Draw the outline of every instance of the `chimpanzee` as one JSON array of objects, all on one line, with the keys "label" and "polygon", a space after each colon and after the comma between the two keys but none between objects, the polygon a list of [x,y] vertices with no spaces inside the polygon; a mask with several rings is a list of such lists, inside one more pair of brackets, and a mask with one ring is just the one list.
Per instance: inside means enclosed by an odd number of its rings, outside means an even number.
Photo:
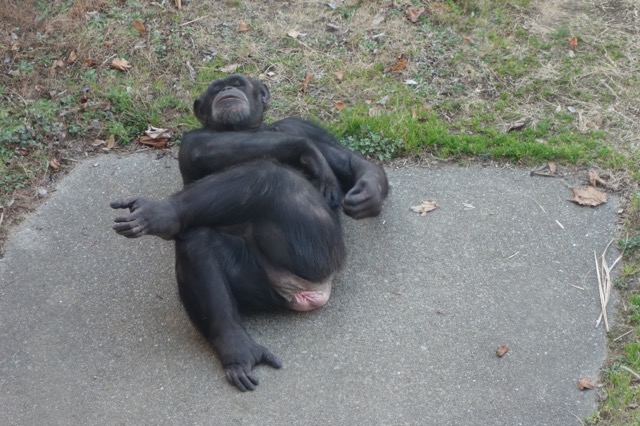
[{"label": "chimpanzee", "polygon": [[344,264],[345,250],[339,216],[340,207],[349,216],[359,219],[378,215],[388,190],[388,182],[384,170],[342,146],[326,131],[313,123],[296,118],[288,118],[269,125],[263,124],[263,113],[271,97],[267,86],[259,81],[240,75],[232,75],[212,82],[205,92],[194,101],[194,112],[204,128],[184,133],[178,161],[185,188],[169,198],[159,201],[136,197],[111,202],[113,209],[128,208],[128,215],[115,218],[114,228],[118,234],[131,238],[148,234],[175,240],[176,272],[180,297],[191,319],[216,351],[225,370],[228,381],[242,391],[255,389],[258,381],[251,370],[262,362],[280,369],[281,363],[277,357],[250,337],[241,323],[238,310],[265,310],[281,308],[306,311],[321,307],[329,298],[333,278]]}]

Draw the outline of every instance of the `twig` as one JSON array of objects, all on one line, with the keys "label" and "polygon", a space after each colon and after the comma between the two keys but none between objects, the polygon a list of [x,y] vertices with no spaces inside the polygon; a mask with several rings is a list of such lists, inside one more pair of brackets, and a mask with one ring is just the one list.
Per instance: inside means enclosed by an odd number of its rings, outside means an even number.
[{"label": "twig", "polygon": [[633,375],[636,379],[640,380],[640,375],[628,367],[621,365],[620,368],[623,369]]},{"label": "twig", "polygon": [[532,176],[552,177],[556,177],[554,178],[560,177],[556,174],[553,174],[541,172],[535,171],[531,171],[530,174]]},{"label": "twig", "polygon": [[576,288],[580,290],[585,291],[585,289],[576,285],[572,284],[570,284],[570,286]]},{"label": "twig", "polygon": [[100,66],[101,67],[105,65],[109,60],[117,56],[117,54],[114,54],[106,58]]},{"label": "twig", "polygon": [[582,426],[585,426],[584,422],[575,414],[569,411],[569,413],[575,417],[579,421]]},{"label": "twig", "polygon": [[614,342],[619,340],[629,334],[635,330],[632,329],[627,332],[621,335],[614,339],[613,340]]},{"label": "twig", "polygon": [[26,106],[28,105],[27,101],[18,93],[12,90],[10,91],[15,95],[20,98],[20,99],[25,105]]},{"label": "twig", "polygon": [[606,306],[609,300],[612,285],[611,272],[613,269],[622,258],[624,254],[622,254],[615,260],[611,266],[608,266],[608,262],[606,260],[606,254],[608,249],[614,241],[613,238],[606,246],[601,258],[601,263],[599,268],[596,254],[594,250],[594,255],[596,262],[596,268],[598,276],[599,291],[601,302],[601,313],[596,323],[596,327],[598,326],[602,319],[604,319],[605,327],[606,331],[609,332],[606,310]]},{"label": "twig", "polygon": [[319,53],[319,52],[306,44],[297,38],[293,38],[293,40],[294,40],[303,46],[312,51],[312,52]]},{"label": "twig", "polygon": [[507,258],[507,259],[511,259],[518,255],[519,253],[519,251],[516,252]]},{"label": "twig", "polygon": [[556,222],[562,229],[566,229],[565,228],[557,219]]},{"label": "twig", "polygon": [[608,331],[608,321],[606,311],[606,305],[605,296],[603,291],[601,271],[598,261],[597,255],[594,250],[594,258],[596,266],[597,275],[598,281],[598,287],[600,299],[601,307],[601,314],[596,323],[596,328],[599,324],[602,318],[604,318],[605,329]]},{"label": "twig", "polygon": [[204,15],[202,16],[201,16],[192,20],[186,22],[179,25],[179,27],[182,27],[209,17],[211,15]]},{"label": "twig", "polygon": [[190,62],[190,61],[187,60],[185,64],[189,71],[190,79],[193,82],[195,82],[196,73],[193,67]]},{"label": "twig", "polygon": [[2,225],[3,220],[4,216],[4,212],[3,212],[1,213],[0,214],[0,225]]},{"label": "twig", "polygon": [[547,213],[545,209],[544,209],[542,205],[535,200],[534,201],[541,209],[544,213]]}]

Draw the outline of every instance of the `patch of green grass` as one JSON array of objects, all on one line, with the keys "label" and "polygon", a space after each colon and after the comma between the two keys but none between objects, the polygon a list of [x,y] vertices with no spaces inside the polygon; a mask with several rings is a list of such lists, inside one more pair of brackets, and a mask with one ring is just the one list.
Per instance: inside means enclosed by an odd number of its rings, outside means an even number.
[{"label": "patch of green grass", "polygon": [[396,157],[404,151],[403,141],[400,139],[392,139],[386,138],[380,134],[374,132],[369,128],[365,126],[356,133],[343,137],[340,142],[347,147],[352,150],[360,153],[366,157],[376,159],[380,161],[388,161]]},{"label": "patch of green grass", "polygon": [[621,240],[619,243],[620,248],[623,250],[633,252],[639,249],[640,247],[640,234],[636,234],[636,235],[624,240]]},{"label": "patch of green grass", "polygon": [[598,421],[591,424],[601,424],[630,425],[636,425],[640,419],[640,395],[637,387],[634,383],[635,377],[628,369],[637,373],[640,369],[640,342],[634,341],[624,345],[624,355],[620,356],[615,362],[602,372],[608,381],[607,392],[608,396],[602,404],[598,413]]},{"label": "patch of green grass", "polygon": [[342,111],[338,125],[333,126],[333,130],[343,136],[361,134],[364,129],[391,140],[402,139],[407,153],[428,151],[442,157],[473,157],[478,156],[485,159],[504,159],[531,164],[553,160],[571,163],[588,163],[615,162],[619,155],[604,143],[604,135],[600,132],[581,134],[562,129],[554,129],[547,120],[517,132],[504,133],[489,125],[483,127],[476,125],[476,132],[464,131],[455,134],[450,131],[450,125],[432,114],[422,119],[416,119],[408,107],[399,104],[393,111],[370,117],[368,105],[357,105]]},{"label": "patch of green grass", "polygon": [[640,294],[632,294],[628,300],[630,304],[628,309],[631,314],[628,321],[637,325],[640,324]]}]

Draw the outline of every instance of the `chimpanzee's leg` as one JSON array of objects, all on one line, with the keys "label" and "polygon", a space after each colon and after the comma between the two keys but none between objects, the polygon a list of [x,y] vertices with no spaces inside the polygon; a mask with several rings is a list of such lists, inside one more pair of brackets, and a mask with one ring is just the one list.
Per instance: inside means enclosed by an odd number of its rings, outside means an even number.
[{"label": "chimpanzee's leg", "polygon": [[252,235],[250,239],[275,269],[287,271],[312,282],[320,282],[328,278],[338,271],[343,263],[345,252],[341,229],[337,213],[329,207],[319,192],[300,173],[268,160],[240,165],[221,173],[211,175],[193,183],[166,200],[154,201],[141,198],[134,198],[112,202],[112,208],[130,208],[130,214],[115,219],[114,230],[127,237],[136,237],[146,234],[172,238],[181,231],[199,227],[216,228],[248,222],[252,224]]},{"label": "chimpanzee's leg", "polygon": [[[252,372],[254,366],[262,362],[278,369],[282,364],[270,351],[254,342],[242,325],[238,313],[238,301],[249,308],[269,308],[286,307],[286,302],[270,285],[263,269],[257,262],[243,239],[206,228],[193,228],[176,236],[176,273],[181,299],[192,321],[213,347],[220,359],[230,383],[242,390],[253,390],[258,383]],[[231,288],[235,284],[251,292],[242,296],[242,300],[237,300]]]}]

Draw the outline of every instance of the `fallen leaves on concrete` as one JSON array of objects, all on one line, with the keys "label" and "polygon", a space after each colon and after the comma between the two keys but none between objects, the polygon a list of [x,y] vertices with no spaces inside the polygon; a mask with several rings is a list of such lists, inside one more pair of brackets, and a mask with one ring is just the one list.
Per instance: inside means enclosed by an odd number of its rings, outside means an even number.
[{"label": "fallen leaves on concrete", "polygon": [[144,145],[152,147],[158,149],[162,149],[166,148],[168,144],[171,137],[171,133],[165,129],[152,126],[149,126],[144,135],[138,138],[137,142]]},{"label": "fallen leaves on concrete", "polygon": [[572,188],[573,197],[571,201],[577,204],[585,206],[589,206],[594,207],[603,204],[607,202],[607,194],[593,187],[590,186],[585,188]]},{"label": "fallen leaves on concrete", "polygon": [[595,385],[590,379],[585,378],[578,380],[578,385],[577,385],[579,390],[587,390],[592,389],[596,386]]},{"label": "fallen leaves on concrete", "polygon": [[416,206],[412,206],[411,209],[413,212],[418,213],[422,216],[426,216],[427,213],[436,209],[439,207],[437,203],[435,201],[431,200],[425,200],[420,204]]},{"label": "fallen leaves on concrete", "polygon": [[497,348],[496,355],[501,358],[502,357],[508,352],[509,352],[509,348],[508,345],[504,344],[502,345],[501,345]]}]

